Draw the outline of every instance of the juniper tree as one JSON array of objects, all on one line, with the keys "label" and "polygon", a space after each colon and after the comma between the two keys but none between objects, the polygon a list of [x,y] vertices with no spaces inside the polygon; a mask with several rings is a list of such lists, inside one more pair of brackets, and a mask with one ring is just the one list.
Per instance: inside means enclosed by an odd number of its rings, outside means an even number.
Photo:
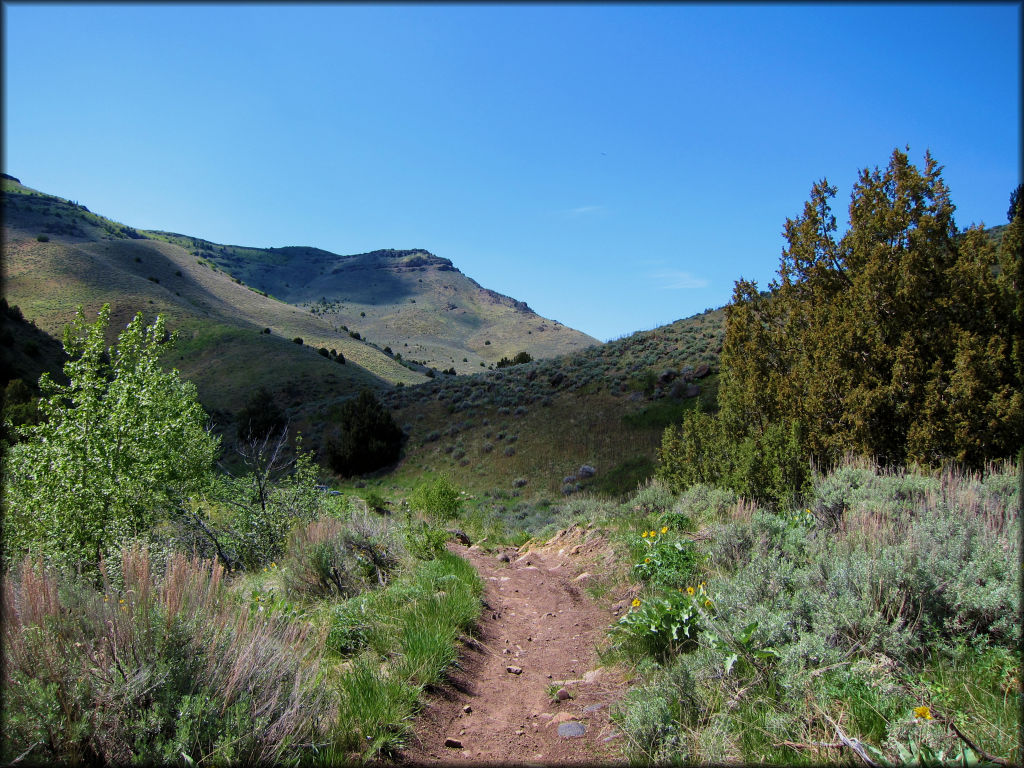
[{"label": "juniper tree", "polygon": [[782,419],[801,423],[809,451],[828,463],[849,449],[887,463],[954,461],[974,468],[1016,451],[1024,421],[1021,366],[1020,217],[1009,225],[998,253],[980,226],[958,233],[954,220],[954,207],[937,162],[927,153],[922,171],[909,162],[907,154],[895,149],[886,169],[862,170],[851,194],[849,230],[838,240],[829,202],[837,190],[825,181],[815,184],[801,216],[787,221],[779,276],[762,295],[754,282],[739,281],[727,313],[727,332],[723,350],[722,417],[734,439],[741,440]]}]

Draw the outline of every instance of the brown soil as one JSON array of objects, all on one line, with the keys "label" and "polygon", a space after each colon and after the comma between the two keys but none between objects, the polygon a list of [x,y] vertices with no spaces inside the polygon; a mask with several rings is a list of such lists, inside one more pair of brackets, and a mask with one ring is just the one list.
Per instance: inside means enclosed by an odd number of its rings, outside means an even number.
[{"label": "brown soil", "polygon": [[[620,755],[624,739],[610,722],[609,709],[622,696],[627,684],[618,670],[600,667],[596,653],[621,607],[601,607],[583,589],[589,577],[576,572],[576,565],[597,547],[579,528],[561,533],[545,545],[530,551],[510,549],[502,556],[486,553],[476,547],[452,549],[473,563],[485,583],[484,610],[475,639],[468,642],[448,683],[431,693],[426,710],[417,721],[413,740],[399,758],[404,763],[544,764],[563,763],[626,763]],[[582,736],[559,735],[559,724],[573,722],[584,727]],[[564,688],[571,698],[553,702],[551,691]]]}]

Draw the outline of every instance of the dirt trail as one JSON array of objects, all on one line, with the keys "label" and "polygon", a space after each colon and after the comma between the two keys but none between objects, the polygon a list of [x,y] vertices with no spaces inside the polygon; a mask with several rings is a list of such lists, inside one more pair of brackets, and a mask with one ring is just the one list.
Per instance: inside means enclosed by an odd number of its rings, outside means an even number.
[{"label": "dirt trail", "polygon": [[[620,756],[623,738],[609,721],[609,706],[620,698],[626,686],[619,673],[600,667],[595,653],[615,615],[612,609],[597,606],[582,588],[586,578],[578,579],[569,553],[581,550],[567,536],[560,544],[553,543],[523,554],[511,548],[502,556],[484,553],[478,548],[452,547],[454,551],[471,561],[486,584],[478,642],[467,646],[449,683],[434,691],[416,726],[416,734],[400,761],[407,763],[625,763]],[[551,686],[563,687],[572,697],[561,701],[552,701]]]}]

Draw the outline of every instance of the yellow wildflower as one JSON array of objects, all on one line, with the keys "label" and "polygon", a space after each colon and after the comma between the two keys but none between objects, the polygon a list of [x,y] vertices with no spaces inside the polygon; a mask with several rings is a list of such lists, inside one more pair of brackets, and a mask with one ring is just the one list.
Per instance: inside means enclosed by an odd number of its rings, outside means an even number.
[{"label": "yellow wildflower", "polygon": [[663,526],[661,530],[662,535],[663,534],[667,533],[668,529],[668,527],[667,526]]},{"label": "yellow wildflower", "polygon": [[712,607],[712,602],[710,599],[706,599],[704,603],[704,606],[707,607]]},{"label": "yellow wildflower", "polygon": [[636,607],[640,606],[641,602],[638,598],[635,598],[632,602],[632,607]]},{"label": "yellow wildflower", "polygon": [[694,595],[695,591],[693,587],[688,586],[686,589],[688,595]]},{"label": "yellow wildflower", "polygon": [[657,536],[657,532],[653,530],[649,532],[649,534],[652,538]]},{"label": "yellow wildflower", "polygon": [[933,719],[932,715],[928,706],[920,706],[914,708],[913,712],[916,719],[917,718],[927,720]]},{"label": "yellow wildflower", "polygon": [[641,533],[642,538],[646,538],[648,537],[648,533],[649,532],[645,531]]},{"label": "yellow wildflower", "polygon": [[649,558],[645,558],[644,562],[646,563],[650,563],[650,558],[648,557]]}]

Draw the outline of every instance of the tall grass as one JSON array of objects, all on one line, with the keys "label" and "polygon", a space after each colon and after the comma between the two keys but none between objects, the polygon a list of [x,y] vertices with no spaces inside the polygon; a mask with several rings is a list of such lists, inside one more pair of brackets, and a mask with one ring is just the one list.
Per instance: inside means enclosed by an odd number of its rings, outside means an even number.
[{"label": "tall grass", "polygon": [[419,710],[424,690],[441,682],[449,669],[458,662],[457,640],[463,633],[472,631],[478,616],[483,585],[471,564],[445,550],[432,560],[418,562],[415,569],[402,575],[382,590],[358,597],[359,606],[335,613],[331,634],[347,640],[343,653],[355,657],[339,679],[339,714],[332,751],[327,753],[339,759],[370,758],[380,754],[389,755],[404,746],[411,731],[409,721]]},{"label": "tall grass", "polygon": [[163,574],[152,574],[149,553],[138,546],[123,550],[117,589],[108,580],[102,592],[26,558],[3,585],[3,625],[5,707],[3,760],[25,758],[37,761],[167,762],[188,759],[213,763],[279,761],[295,757],[298,750],[324,740],[318,722],[330,712],[330,698],[316,682],[320,672],[318,638],[310,635],[310,626],[251,611],[229,599],[220,565],[178,554],[170,556]]}]

